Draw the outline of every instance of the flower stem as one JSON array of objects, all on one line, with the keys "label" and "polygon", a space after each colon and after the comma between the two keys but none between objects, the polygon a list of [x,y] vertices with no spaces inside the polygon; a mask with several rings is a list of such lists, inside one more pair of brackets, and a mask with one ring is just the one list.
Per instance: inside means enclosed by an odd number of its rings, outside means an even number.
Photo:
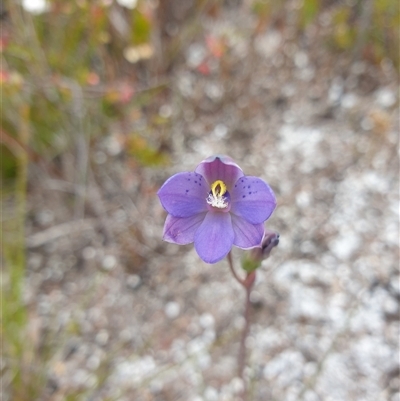
[{"label": "flower stem", "polygon": [[229,253],[227,257],[231,271],[234,277],[245,289],[246,293],[244,315],[245,322],[241,336],[238,357],[238,377],[242,380],[243,384],[242,401],[246,401],[247,397],[247,393],[246,384],[244,376],[244,370],[246,363],[247,356],[246,341],[248,335],[250,330],[251,322],[250,320],[251,316],[251,307],[250,296],[252,287],[255,281],[256,273],[255,271],[249,272],[244,280],[239,277],[234,269],[233,264],[231,253]]},{"label": "flower stem", "polygon": [[231,252],[229,252],[227,256],[229,266],[232,273],[235,279],[243,286],[245,286],[245,280],[241,279],[237,274],[233,266],[233,262]]}]

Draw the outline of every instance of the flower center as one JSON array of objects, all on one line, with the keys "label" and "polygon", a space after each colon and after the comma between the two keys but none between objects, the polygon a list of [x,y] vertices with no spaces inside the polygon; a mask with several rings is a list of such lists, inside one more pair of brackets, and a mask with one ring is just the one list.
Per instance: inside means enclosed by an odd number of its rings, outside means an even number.
[{"label": "flower center", "polygon": [[224,209],[228,207],[228,200],[227,196],[223,196],[228,193],[227,192],[226,184],[222,181],[220,180],[216,180],[211,186],[211,190],[207,198],[207,203],[213,207],[215,207],[219,209]]}]

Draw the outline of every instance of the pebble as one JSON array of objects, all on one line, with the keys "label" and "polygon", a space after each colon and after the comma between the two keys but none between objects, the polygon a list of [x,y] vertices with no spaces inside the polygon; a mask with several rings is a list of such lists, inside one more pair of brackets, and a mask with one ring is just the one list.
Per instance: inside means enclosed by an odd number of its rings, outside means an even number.
[{"label": "pebble", "polygon": [[199,323],[202,328],[205,329],[213,328],[215,324],[215,320],[213,316],[209,313],[203,313],[199,318]]},{"label": "pebble", "polygon": [[141,277],[135,274],[131,274],[133,275],[128,275],[127,279],[126,280],[127,284],[131,289],[135,289],[139,287],[141,283]]},{"label": "pebble", "polygon": [[49,6],[48,2],[45,0],[22,0],[22,7],[27,11],[31,13],[36,15],[44,13],[48,8]]},{"label": "pebble", "polygon": [[124,7],[131,9],[134,9],[136,7],[138,0],[117,0],[117,3]]},{"label": "pebble", "polygon": [[103,269],[108,271],[113,270],[117,263],[117,260],[115,256],[113,255],[106,255],[103,260],[102,263],[102,265]]},{"label": "pebble", "polygon": [[170,118],[172,114],[172,108],[169,104],[165,104],[161,106],[159,110],[159,115],[164,118]]},{"label": "pebble", "polygon": [[105,346],[108,342],[109,338],[109,333],[104,329],[102,329],[102,330],[98,332],[95,339],[97,343],[101,346]]},{"label": "pebble", "polygon": [[211,386],[207,386],[204,392],[204,397],[206,401],[218,401],[219,395],[217,389]]},{"label": "pebble", "polygon": [[217,124],[214,129],[213,132],[213,133],[217,139],[222,139],[226,137],[228,132],[228,128],[223,124]]},{"label": "pebble", "polygon": [[96,252],[95,248],[88,246],[90,247],[85,247],[82,252],[82,256],[85,260],[89,260],[94,258],[96,256]]},{"label": "pebble", "polygon": [[376,94],[376,100],[377,104],[383,108],[389,108],[393,106],[396,102],[396,97],[395,93],[391,90],[387,88],[383,88],[379,90],[378,90]]},{"label": "pebble", "polygon": [[190,45],[187,51],[186,56],[187,63],[190,68],[197,68],[203,61],[206,56],[206,50],[204,46],[198,43],[192,43],[194,44]]},{"label": "pebble", "polygon": [[178,317],[180,313],[180,307],[179,303],[175,302],[168,302],[165,306],[164,310],[167,317],[171,319],[174,319]]}]

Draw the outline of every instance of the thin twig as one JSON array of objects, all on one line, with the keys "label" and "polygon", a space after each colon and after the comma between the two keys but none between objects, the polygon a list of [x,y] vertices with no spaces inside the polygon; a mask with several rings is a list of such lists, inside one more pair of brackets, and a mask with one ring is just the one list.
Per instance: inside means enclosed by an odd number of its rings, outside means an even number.
[{"label": "thin twig", "polygon": [[75,147],[75,161],[76,165],[75,176],[75,183],[78,191],[75,193],[74,216],[76,220],[83,219],[85,211],[85,204],[87,193],[87,179],[89,155],[89,139],[86,134],[84,128],[84,118],[86,113],[82,88],[75,80],[64,78],[59,82],[71,91],[72,98],[71,113],[75,122],[72,140],[73,139]]},{"label": "thin twig", "polygon": [[356,60],[360,59],[361,52],[363,47],[364,47],[367,40],[368,29],[371,29],[371,21],[373,16],[374,8],[374,0],[365,0],[358,3],[361,8],[359,23],[359,27],[357,33],[357,37],[355,45],[353,49],[353,56]]},{"label": "thin twig", "polygon": [[49,242],[57,239],[61,237],[78,233],[95,228],[96,224],[98,223],[98,219],[85,219],[83,220],[74,220],[55,226],[49,228],[34,234],[30,236],[26,239],[26,244],[28,248],[35,248],[43,245]]},{"label": "thin twig", "polygon": [[103,230],[105,234],[106,238],[108,244],[113,243],[113,239],[115,238],[115,234],[113,230],[113,227],[110,223],[107,215],[107,211],[103,200],[102,193],[98,186],[94,175],[89,166],[88,168],[88,174],[90,177],[90,187],[88,188],[88,192],[90,196],[88,198],[94,211],[101,221]]}]

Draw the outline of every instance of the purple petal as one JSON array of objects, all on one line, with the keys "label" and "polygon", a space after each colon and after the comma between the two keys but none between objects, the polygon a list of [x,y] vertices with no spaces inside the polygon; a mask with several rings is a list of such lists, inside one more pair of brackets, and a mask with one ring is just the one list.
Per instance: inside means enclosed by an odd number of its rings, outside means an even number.
[{"label": "purple petal", "polygon": [[213,156],[203,161],[196,167],[195,172],[200,174],[204,176],[210,186],[217,180],[222,180],[227,186],[229,192],[233,186],[238,179],[244,175],[241,169],[232,159],[227,156]]},{"label": "purple petal", "polygon": [[258,224],[263,222],[269,218],[276,206],[276,199],[271,187],[258,177],[246,176],[240,178],[235,184],[231,192],[231,213],[242,217],[250,223],[253,224]]},{"label": "purple petal", "polygon": [[178,217],[188,217],[207,211],[207,204],[206,199],[208,195],[209,189],[208,185],[200,174],[192,172],[184,172],[176,174],[167,180],[157,193],[159,197],[162,205],[167,212],[173,216]]},{"label": "purple petal", "polygon": [[264,231],[264,227],[263,223],[257,224],[252,224],[248,222],[244,219],[238,216],[232,215],[232,220],[233,228],[235,235],[233,244],[240,248],[245,249],[249,249],[255,247],[260,246],[263,238]]},{"label": "purple petal", "polygon": [[235,236],[232,225],[230,213],[212,212],[206,213],[206,215],[204,220],[196,232],[194,240],[195,248],[201,259],[207,263],[215,263],[221,260],[228,254],[232,247]]},{"label": "purple petal", "polygon": [[168,215],[165,223],[164,228],[163,238],[165,241],[182,245],[188,244],[193,242],[196,230],[201,224],[205,217],[205,213],[201,213],[191,217],[183,218],[175,217],[171,215]]}]

